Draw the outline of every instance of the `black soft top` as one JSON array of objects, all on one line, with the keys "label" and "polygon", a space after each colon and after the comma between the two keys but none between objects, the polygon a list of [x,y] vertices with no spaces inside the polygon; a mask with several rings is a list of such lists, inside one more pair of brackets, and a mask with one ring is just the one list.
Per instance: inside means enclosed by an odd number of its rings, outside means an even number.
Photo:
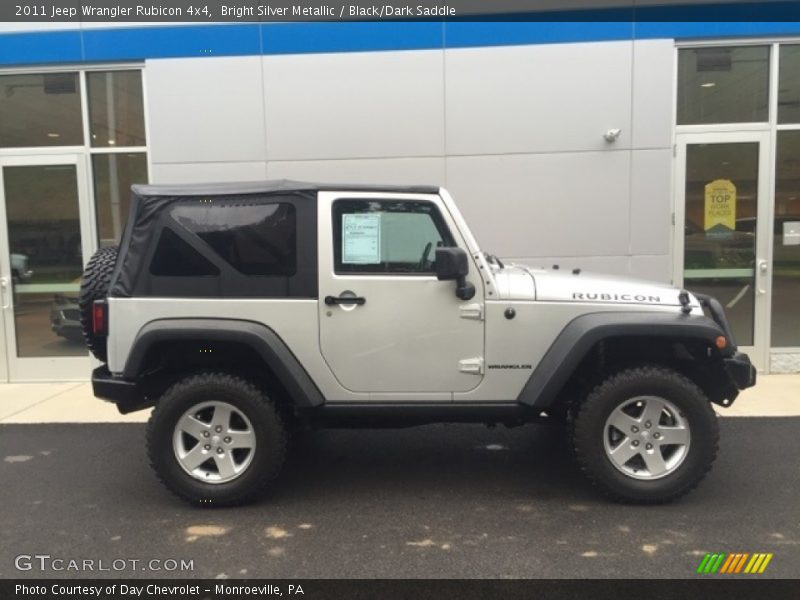
[{"label": "black soft top", "polygon": [[439,193],[439,187],[427,185],[403,186],[382,184],[378,185],[358,184],[328,184],[281,179],[250,182],[234,182],[182,185],[132,185],[132,193],[140,198],[161,197],[188,197],[220,195],[225,196],[236,196],[254,194],[264,194],[295,193],[325,191],[355,191],[399,193],[434,194]]},{"label": "black soft top", "polygon": [[[188,185],[133,185],[128,220],[121,240],[119,255],[110,283],[109,295],[113,297],[129,297],[139,295],[158,295],[158,290],[169,295],[188,294],[192,291],[189,278],[177,278],[172,282],[156,282],[146,271],[162,227],[170,227],[180,235],[185,235],[178,226],[169,223],[165,209],[177,203],[202,201],[211,197],[218,201],[255,204],[279,201],[294,205],[298,216],[298,245],[299,257],[305,270],[299,271],[295,281],[286,281],[290,289],[287,294],[295,293],[293,286],[301,290],[294,295],[316,295],[316,207],[317,193],[321,191],[438,194],[440,189],[435,186],[410,186],[326,184],[285,180],[269,180],[256,182],[238,182]],[[219,295],[252,293],[264,295],[252,283],[233,273],[228,273],[228,279],[222,283]]]}]

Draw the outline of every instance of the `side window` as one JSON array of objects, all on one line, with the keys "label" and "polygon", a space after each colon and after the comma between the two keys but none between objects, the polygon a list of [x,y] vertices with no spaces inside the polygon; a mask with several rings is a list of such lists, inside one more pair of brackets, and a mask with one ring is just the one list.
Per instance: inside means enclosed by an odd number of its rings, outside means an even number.
[{"label": "side window", "polygon": [[150,271],[152,275],[174,277],[196,277],[219,276],[219,269],[210,262],[171,230],[167,227],[163,228],[150,265]]},{"label": "side window", "polygon": [[440,246],[454,246],[454,241],[437,207],[427,201],[337,200],[333,205],[334,260],[336,273],[371,273],[430,274],[435,272],[435,249]]},{"label": "side window", "polygon": [[178,205],[171,209],[171,218],[207,243],[219,256],[244,275],[261,276],[291,277],[297,272],[297,231],[295,206],[288,203],[261,203],[257,204],[233,203],[203,204]]}]

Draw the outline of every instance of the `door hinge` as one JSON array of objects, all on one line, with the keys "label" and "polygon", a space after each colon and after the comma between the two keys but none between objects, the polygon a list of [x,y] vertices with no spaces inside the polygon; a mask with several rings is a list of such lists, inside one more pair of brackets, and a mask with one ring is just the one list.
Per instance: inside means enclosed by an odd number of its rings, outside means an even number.
[{"label": "door hinge", "polygon": [[483,304],[479,303],[473,303],[460,306],[460,317],[466,319],[483,320]]},{"label": "door hinge", "polygon": [[484,371],[483,364],[483,358],[481,357],[476,358],[464,359],[459,361],[459,371],[465,373],[480,375],[482,375]]},{"label": "door hinge", "polygon": [[677,144],[673,144],[673,149],[672,147],[673,153],[673,157],[677,157]]},{"label": "door hinge", "polygon": [[675,214],[673,211],[671,214],[671,225],[674,226],[676,222],[676,219]]}]

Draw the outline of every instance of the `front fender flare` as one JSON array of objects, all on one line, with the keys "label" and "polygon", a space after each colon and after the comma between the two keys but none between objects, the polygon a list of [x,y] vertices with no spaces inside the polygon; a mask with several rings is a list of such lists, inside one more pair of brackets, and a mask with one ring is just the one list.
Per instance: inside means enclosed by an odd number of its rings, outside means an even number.
[{"label": "front fender flare", "polygon": [[707,341],[712,347],[718,336],[724,335],[722,329],[711,319],[704,316],[648,312],[602,312],[584,314],[570,321],[555,340],[531,375],[517,398],[520,403],[545,410],[554,403],[559,393],[580,363],[597,343],[605,339],[632,336]]}]

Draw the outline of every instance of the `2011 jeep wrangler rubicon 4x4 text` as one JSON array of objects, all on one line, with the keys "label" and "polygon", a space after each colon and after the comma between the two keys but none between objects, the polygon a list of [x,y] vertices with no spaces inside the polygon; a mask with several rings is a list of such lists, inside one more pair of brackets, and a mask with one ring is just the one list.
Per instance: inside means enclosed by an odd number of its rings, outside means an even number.
[{"label": "2011 jeep wrangler rubicon 4x4 text", "polygon": [[194,504],[230,505],[249,501],[276,476],[285,457],[287,436],[295,429],[313,427],[397,427],[438,422],[468,422],[519,425],[547,418],[563,422],[579,465],[594,484],[616,500],[650,503],[672,500],[693,488],[710,468],[718,449],[718,427],[711,403],[728,406],[742,389],[754,385],[756,373],[747,356],[738,351],[721,306],[712,298],[649,282],[508,264],[482,251],[447,191],[436,187],[340,186],[280,181],[179,187],[134,185],[130,214],[119,248],[101,248],[86,266],[79,300],[87,345],[103,364],[93,372],[94,395],[115,402],[122,413],[155,406],[147,430],[148,455],[156,472],[170,490]]}]

